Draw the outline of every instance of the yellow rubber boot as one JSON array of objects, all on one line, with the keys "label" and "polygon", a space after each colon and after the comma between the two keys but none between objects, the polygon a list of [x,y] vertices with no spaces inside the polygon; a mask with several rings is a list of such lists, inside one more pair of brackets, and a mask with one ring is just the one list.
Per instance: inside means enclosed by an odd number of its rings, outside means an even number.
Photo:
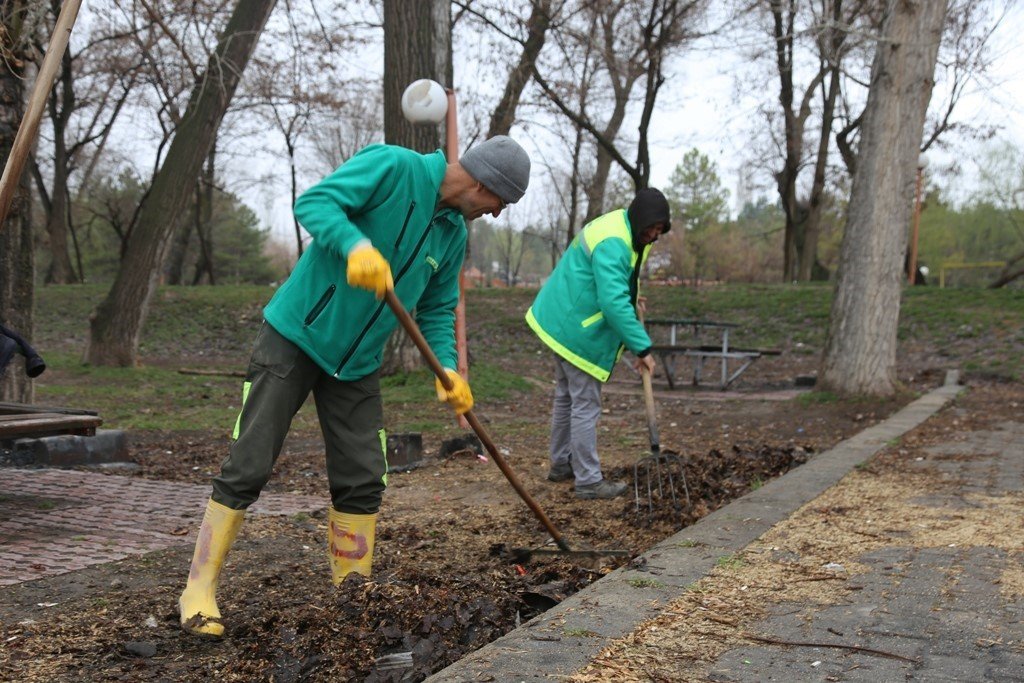
[{"label": "yellow rubber boot", "polygon": [[328,554],[332,572],[332,581],[335,585],[340,584],[344,577],[353,572],[369,577],[371,573],[375,536],[376,514],[355,514],[339,512],[331,507],[328,514]]},{"label": "yellow rubber boot", "polygon": [[180,624],[185,631],[202,637],[219,638],[223,636],[224,627],[220,620],[221,615],[216,602],[216,593],[220,572],[226,556],[234,541],[245,514],[245,510],[234,510],[220,504],[211,499],[208,504],[198,536],[186,587],[179,599]]}]

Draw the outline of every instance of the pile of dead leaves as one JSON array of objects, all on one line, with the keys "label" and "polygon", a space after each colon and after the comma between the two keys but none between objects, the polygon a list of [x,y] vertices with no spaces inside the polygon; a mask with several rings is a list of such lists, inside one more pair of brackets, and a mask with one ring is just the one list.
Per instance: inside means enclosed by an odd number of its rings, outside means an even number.
[{"label": "pile of dead leaves", "polygon": [[536,595],[550,595],[555,603],[600,577],[596,574],[564,563],[518,575],[497,572],[490,576],[440,578],[404,568],[375,582],[352,574],[333,592],[333,604],[315,605],[302,600],[290,605],[279,605],[265,620],[241,627],[234,638],[246,643],[242,656],[220,671],[222,675],[280,680],[361,680],[372,682],[420,680],[511,630],[537,612]]},{"label": "pile of dead leaves", "polygon": [[655,521],[671,523],[676,529],[684,528],[749,491],[807,461],[813,452],[811,447],[793,446],[778,447],[763,444],[752,447],[735,445],[726,453],[714,448],[704,455],[684,456],[666,450],[657,464],[650,460],[641,462],[639,468],[615,468],[610,473],[611,478],[630,482],[633,495],[624,508],[623,515],[633,517],[638,524]]}]

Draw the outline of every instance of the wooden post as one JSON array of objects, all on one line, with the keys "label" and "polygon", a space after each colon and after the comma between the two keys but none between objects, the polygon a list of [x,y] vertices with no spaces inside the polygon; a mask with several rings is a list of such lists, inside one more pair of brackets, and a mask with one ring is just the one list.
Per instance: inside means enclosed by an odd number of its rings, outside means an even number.
[{"label": "wooden post", "polygon": [[[468,382],[469,378],[468,351],[466,332],[465,305],[465,263],[459,275],[459,298],[456,308],[455,333],[458,358],[457,362],[459,374]],[[454,90],[447,87],[448,106],[446,116],[446,153],[449,163],[455,163],[459,158],[456,103]],[[457,421],[461,429],[469,429],[470,425],[464,415],[458,415]]]},{"label": "wooden post", "polygon": [[27,158],[35,141],[44,108],[57,73],[64,52],[67,48],[71,31],[75,23],[82,0],[66,0],[63,4],[31,94],[26,112],[20,125],[0,179],[0,231],[5,222]]}]

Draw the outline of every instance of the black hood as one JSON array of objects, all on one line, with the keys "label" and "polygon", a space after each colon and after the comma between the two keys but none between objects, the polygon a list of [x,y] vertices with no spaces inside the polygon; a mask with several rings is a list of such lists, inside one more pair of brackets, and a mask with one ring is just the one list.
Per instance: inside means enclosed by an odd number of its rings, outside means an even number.
[{"label": "black hood", "polygon": [[639,252],[640,248],[637,242],[638,236],[647,228],[656,223],[665,223],[664,233],[668,232],[671,227],[669,204],[662,192],[654,188],[643,188],[637,192],[627,211],[633,239],[634,246]]}]

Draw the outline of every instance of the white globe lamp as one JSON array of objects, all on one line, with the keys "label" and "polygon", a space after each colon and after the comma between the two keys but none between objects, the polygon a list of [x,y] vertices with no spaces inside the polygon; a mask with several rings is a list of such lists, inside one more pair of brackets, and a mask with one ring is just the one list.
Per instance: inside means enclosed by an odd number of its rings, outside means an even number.
[{"label": "white globe lamp", "polygon": [[428,79],[419,79],[410,84],[404,91],[401,101],[402,112],[407,120],[415,124],[437,124],[444,120],[448,107],[448,98],[444,88],[438,82]]}]

